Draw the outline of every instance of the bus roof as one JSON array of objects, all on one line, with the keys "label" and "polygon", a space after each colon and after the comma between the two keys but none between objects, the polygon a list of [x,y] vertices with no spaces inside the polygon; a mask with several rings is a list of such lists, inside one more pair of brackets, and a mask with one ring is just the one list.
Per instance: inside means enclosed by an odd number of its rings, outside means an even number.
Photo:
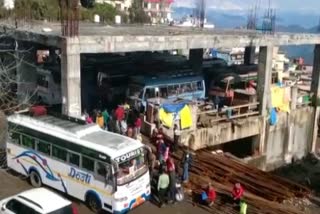
[{"label": "bus roof", "polygon": [[131,78],[131,82],[136,84],[143,85],[154,85],[152,86],[160,85],[175,84],[180,83],[184,83],[196,81],[200,81],[204,80],[204,77],[200,74],[196,74],[192,72],[188,72],[184,73],[180,72],[168,73],[164,73],[156,76],[150,75],[139,76],[135,76]]},{"label": "bus roof", "polygon": [[102,153],[108,155],[112,159],[136,149],[141,148],[143,144],[140,142],[131,138],[121,135],[103,130],[96,124],[82,125],[81,124],[49,115],[35,117],[31,117],[26,115],[19,114],[15,114],[8,117],[8,121],[18,125],[32,129],[36,131],[50,135],[91,149]]}]

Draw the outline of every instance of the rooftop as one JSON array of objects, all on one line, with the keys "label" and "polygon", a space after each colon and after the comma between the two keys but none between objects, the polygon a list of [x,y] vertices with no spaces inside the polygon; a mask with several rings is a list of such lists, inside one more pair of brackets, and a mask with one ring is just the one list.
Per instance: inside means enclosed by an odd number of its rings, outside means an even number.
[{"label": "rooftop", "polygon": [[14,123],[49,135],[54,136],[63,140],[67,140],[73,143],[87,147],[98,152],[101,152],[107,155],[112,159],[123,154],[139,148],[143,145],[141,143],[133,139],[121,135],[106,131],[102,130],[98,125],[94,124],[86,125],[82,125],[77,123],[47,115],[46,116],[32,117],[20,114],[17,114],[9,116],[8,120]]},{"label": "rooftop", "polygon": [[[276,45],[274,46],[287,45],[320,44],[320,34],[286,33],[267,34],[257,31],[252,31],[237,29],[202,29],[190,27],[156,26],[144,25],[129,25],[109,26],[100,24],[88,23],[80,23],[80,34],[78,38],[69,39],[69,43],[80,45],[79,52],[84,53],[124,52],[139,51],[150,51],[180,49],[214,48],[225,48],[253,46],[261,46]],[[21,26],[16,29],[6,23],[0,24],[0,33],[4,31],[3,26],[13,30],[12,36],[18,40],[27,41],[31,41],[47,45],[61,47],[63,39],[61,35],[61,27],[60,23],[51,23],[37,22],[37,23]]]}]

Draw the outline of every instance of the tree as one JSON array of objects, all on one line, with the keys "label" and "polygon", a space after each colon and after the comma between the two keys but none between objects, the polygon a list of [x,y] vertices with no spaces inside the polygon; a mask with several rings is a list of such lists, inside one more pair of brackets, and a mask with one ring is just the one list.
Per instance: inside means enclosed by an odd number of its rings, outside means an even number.
[{"label": "tree", "polygon": [[6,162],[5,154],[6,154],[4,145],[6,141],[7,135],[7,127],[6,116],[12,113],[17,110],[29,107],[31,103],[31,99],[35,92],[29,96],[26,92],[18,101],[17,92],[17,85],[19,84],[17,76],[17,67],[24,61],[22,57],[27,50],[19,50],[17,46],[17,42],[10,36],[11,33],[9,29],[4,28],[0,35],[0,168],[5,166]]},{"label": "tree", "polygon": [[143,9],[143,0],[134,0],[134,1],[131,8],[129,10],[129,18],[132,24],[133,23],[149,23],[151,22],[150,18],[145,12]]}]

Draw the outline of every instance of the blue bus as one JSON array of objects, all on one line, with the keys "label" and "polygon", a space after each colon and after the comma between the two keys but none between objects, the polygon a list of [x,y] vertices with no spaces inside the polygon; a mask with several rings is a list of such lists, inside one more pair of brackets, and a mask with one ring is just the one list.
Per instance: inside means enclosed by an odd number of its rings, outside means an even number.
[{"label": "blue bus", "polygon": [[173,73],[164,73],[154,76],[150,75],[140,76],[135,76],[130,79],[128,88],[127,95],[130,99],[132,104],[133,104],[137,107],[141,106],[146,107],[146,100],[153,98],[160,98],[170,100],[182,99],[186,100],[205,99],[205,84],[204,77],[200,74],[196,74],[192,72],[175,72]]}]

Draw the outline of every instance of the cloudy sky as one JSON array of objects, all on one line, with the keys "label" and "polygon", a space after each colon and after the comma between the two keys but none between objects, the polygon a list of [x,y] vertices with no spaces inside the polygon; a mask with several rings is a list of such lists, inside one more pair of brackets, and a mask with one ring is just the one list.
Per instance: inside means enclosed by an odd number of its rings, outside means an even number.
[{"label": "cloudy sky", "polygon": [[[320,0],[271,0],[272,4],[272,7],[275,8],[283,10],[296,11],[310,11],[315,12],[320,11]],[[255,3],[260,1],[261,8],[269,7],[268,6],[268,4],[269,0],[207,0],[207,3],[208,7],[213,8],[225,10],[246,10],[251,6],[255,5]],[[175,2],[175,6],[178,6],[193,7],[198,0],[174,0]]]}]

